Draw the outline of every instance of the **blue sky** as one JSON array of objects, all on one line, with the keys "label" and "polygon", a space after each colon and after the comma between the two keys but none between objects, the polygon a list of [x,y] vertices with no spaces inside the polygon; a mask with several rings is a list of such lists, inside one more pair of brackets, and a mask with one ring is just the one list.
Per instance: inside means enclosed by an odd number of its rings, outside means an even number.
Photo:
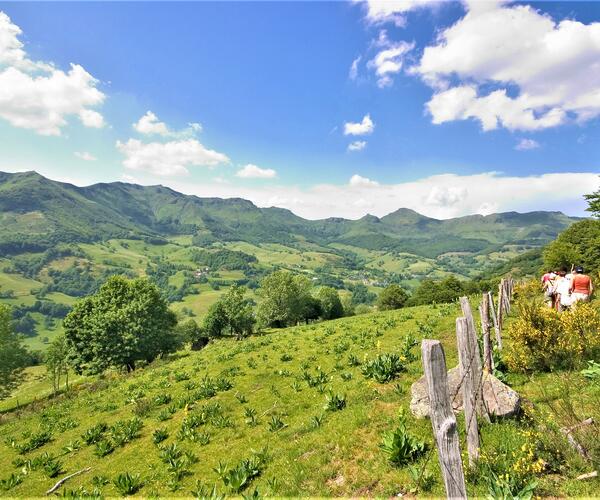
[{"label": "blue sky", "polygon": [[[50,177],[79,184],[120,180],[145,184],[164,184],[193,195],[249,198],[261,206],[281,205],[307,217],[382,215],[403,206],[440,218],[480,212],[545,209],[583,215],[582,194],[597,189],[600,159],[600,3],[433,2],[429,0],[407,0],[395,2],[273,2],[103,3],[0,3],[0,81],[9,94],[0,98],[0,170],[12,171],[34,169]],[[79,65],[81,74],[70,74],[70,64]],[[476,41],[482,32],[490,42]]]}]

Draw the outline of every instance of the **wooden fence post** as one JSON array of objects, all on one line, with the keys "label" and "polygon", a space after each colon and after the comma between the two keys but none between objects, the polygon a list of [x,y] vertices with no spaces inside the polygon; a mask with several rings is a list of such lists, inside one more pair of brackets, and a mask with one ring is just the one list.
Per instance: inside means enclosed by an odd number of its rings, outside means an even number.
[{"label": "wooden fence post", "polygon": [[492,373],[494,368],[493,364],[492,347],[490,336],[489,307],[489,302],[487,293],[482,294],[482,300],[479,309],[481,322],[483,345],[483,367],[488,373]]},{"label": "wooden fence post", "polygon": [[497,345],[499,350],[502,350],[502,343],[501,330],[497,320],[495,306],[492,292],[488,292],[489,304],[489,310],[491,314],[496,340]]},{"label": "wooden fence post", "polygon": [[502,330],[503,325],[504,307],[504,278],[502,278],[498,288],[498,295],[497,316],[497,320],[500,332]]},{"label": "wooden fence post", "polygon": [[482,369],[481,358],[475,325],[469,301],[467,297],[460,297],[460,302],[463,315],[467,322],[468,329],[469,347],[471,354],[471,364],[474,376],[478,383],[475,387],[476,389],[476,407],[478,415],[489,422],[489,417],[483,396],[483,384],[478,382],[482,380]]},{"label": "wooden fence post", "polygon": [[424,339],[422,343],[422,360],[428,391],[430,406],[430,414],[434,436],[436,440],[441,471],[445,486],[447,498],[458,499],[467,499],[456,419],[452,407],[449,393],[445,357],[440,341]]},{"label": "wooden fence post", "polygon": [[460,371],[462,383],[463,403],[465,421],[465,425],[467,433],[467,446],[469,461],[469,465],[473,466],[479,457],[479,449],[480,445],[476,413],[477,397],[477,384],[481,381],[475,380],[472,360],[473,356],[469,339],[469,333],[468,322],[464,317],[456,318],[456,331]]}]

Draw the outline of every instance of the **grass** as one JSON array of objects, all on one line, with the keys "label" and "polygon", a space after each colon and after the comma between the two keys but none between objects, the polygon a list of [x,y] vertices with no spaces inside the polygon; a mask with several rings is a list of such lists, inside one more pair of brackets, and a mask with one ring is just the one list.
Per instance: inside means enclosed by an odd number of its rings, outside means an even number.
[{"label": "grass", "polygon": [[[43,470],[33,470],[7,492],[10,496],[40,496],[60,477],[91,465],[93,471],[71,479],[64,489],[93,491],[95,476],[108,478],[100,488],[103,496],[119,495],[119,475],[139,476],[139,495],[184,496],[201,488],[232,494],[231,484],[243,484],[242,492],[274,496],[387,496],[410,493],[415,487],[415,476],[433,477],[420,495],[440,496],[444,494],[429,421],[407,417],[406,427],[415,440],[425,443],[429,451],[405,465],[394,466],[381,446],[384,436],[397,427],[398,412],[408,410],[411,384],[422,375],[418,346],[412,351],[417,357],[389,383],[379,383],[362,375],[364,363],[383,354],[399,354],[408,333],[421,340],[424,323],[433,329],[427,336],[442,340],[449,368],[457,363],[453,322],[460,313],[457,305],[427,306],[361,316],[274,331],[242,341],[227,339],[215,341],[199,352],[182,352],[128,375],[111,374],[82,381],[72,393],[42,407],[5,414],[0,429],[0,480],[19,472],[18,458],[34,458],[46,452],[61,460],[62,473],[50,480]],[[532,376],[509,375],[510,384],[542,410],[550,404],[562,404],[566,387],[576,388],[578,414],[597,416],[600,390],[577,373]],[[509,454],[521,446],[522,434],[533,428],[528,421],[511,420],[481,426],[482,452]],[[567,469],[561,471],[560,480],[550,473],[540,478],[539,491],[557,496],[566,495],[595,496],[600,491],[597,481],[575,481],[574,477],[587,466],[569,455]],[[105,424],[104,438],[115,448],[102,457],[95,444],[72,449],[85,431],[100,424]],[[9,444],[13,439],[18,446],[46,428],[53,432],[50,442],[22,456]],[[35,369],[18,394],[23,400],[50,388]],[[112,442],[111,426],[124,430],[133,417],[141,419],[141,429],[120,446]],[[262,452],[267,457],[259,472],[245,481],[241,464]],[[486,496],[488,487],[480,480],[469,480],[468,491],[471,496]],[[178,450],[167,465],[163,451],[173,446]],[[460,437],[465,437],[464,424],[459,416]],[[183,451],[191,453],[199,460],[184,459]],[[221,476],[229,478],[227,488]],[[567,445],[560,453],[569,453]]]}]

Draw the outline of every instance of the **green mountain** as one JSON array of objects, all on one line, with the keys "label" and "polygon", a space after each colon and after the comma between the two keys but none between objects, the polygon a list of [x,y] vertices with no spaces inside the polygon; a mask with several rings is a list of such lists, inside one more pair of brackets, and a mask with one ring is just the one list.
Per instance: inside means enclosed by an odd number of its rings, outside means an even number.
[{"label": "green mountain", "polygon": [[341,244],[364,249],[403,252],[433,258],[449,252],[492,252],[505,245],[539,246],[549,241],[576,220],[559,212],[505,213],[486,216],[476,215],[446,220],[436,220],[403,208],[381,218],[369,215],[357,220],[334,218],[314,221],[304,219],[287,210],[279,208],[259,208],[249,201],[241,199],[202,198],[182,194],[162,186],[141,186],[119,182],[80,187],[50,180],[34,172],[12,174],[0,173],[0,206],[2,224],[0,228],[0,250],[10,254],[48,249],[58,243],[103,241],[113,238],[141,239],[150,241],[177,235],[193,235],[196,243],[201,245],[212,242],[242,241],[255,244],[278,243],[292,246],[308,242],[320,245]]}]

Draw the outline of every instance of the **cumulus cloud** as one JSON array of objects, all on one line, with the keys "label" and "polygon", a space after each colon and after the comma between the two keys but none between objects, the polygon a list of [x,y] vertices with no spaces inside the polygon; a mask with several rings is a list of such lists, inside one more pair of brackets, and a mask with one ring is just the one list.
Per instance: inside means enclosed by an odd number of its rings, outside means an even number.
[{"label": "cumulus cloud", "polygon": [[367,143],[366,141],[354,141],[348,145],[347,150],[351,152],[360,151],[364,149],[366,147]]},{"label": "cumulus cloud", "polygon": [[206,148],[195,139],[177,140],[164,143],[155,142],[145,143],[136,139],[130,139],[126,142],[117,141],[116,147],[125,157],[122,165],[131,170],[142,171],[161,176],[172,176],[185,175],[189,173],[188,167],[212,167],[229,162],[229,158],[223,154]]},{"label": "cumulus cloud", "polygon": [[515,147],[516,150],[522,151],[536,149],[540,147],[540,144],[536,141],[532,139],[522,138],[517,144]]},{"label": "cumulus cloud", "polygon": [[202,125],[199,123],[189,123],[187,128],[180,131],[171,131],[166,124],[158,119],[158,117],[151,111],[147,111],[137,122],[133,124],[133,127],[138,133],[146,135],[159,135],[165,137],[189,137],[202,131]]},{"label": "cumulus cloud", "polygon": [[253,178],[268,179],[277,177],[277,172],[273,169],[266,168],[261,168],[256,165],[252,164],[247,164],[241,169],[236,173],[236,176],[242,178]]},{"label": "cumulus cloud", "polygon": [[375,45],[381,48],[374,58],[367,63],[368,68],[373,69],[378,78],[377,85],[381,88],[390,86],[393,82],[392,76],[402,71],[405,55],[415,48],[414,42],[408,42],[404,41],[392,42],[388,39],[387,32],[382,30]]},{"label": "cumulus cloud", "polygon": [[529,5],[513,5],[500,2],[472,2],[465,16],[439,34],[435,44],[426,48],[418,65],[412,70],[434,89],[434,95],[426,106],[435,124],[456,120],[474,119],[480,122],[484,131],[503,127],[512,130],[538,130],[556,126],[571,120],[585,122],[600,115],[600,22],[585,24],[572,19],[565,19],[559,22]]},{"label": "cumulus cloud", "polygon": [[596,173],[561,173],[522,177],[506,176],[493,172],[464,176],[452,174],[437,175],[399,184],[382,184],[360,176],[353,176],[354,181],[344,184],[321,184],[306,189],[290,186],[273,185],[260,187],[214,184],[170,183],[171,187],[180,191],[201,196],[242,197],[251,200],[259,206],[278,206],[287,208],[304,217],[316,219],[334,216],[357,219],[368,213],[383,216],[402,207],[410,208],[428,216],[442,219],[478,213],[484,215],[494,212],[510,211],[559,210],[572,215],[584,215],[586,204],[581,195],[593,191],[599,187],[599,179]]},{"label": "cumulus cloud", "polygon": [[91,108],[100,106],[106,97],[97,87],[98,81],[81,66],[76,64],[71,64],[70,69],[66,72],[56,68],[50,63],[33,61],[29,59],[23,45],[18,38],[22,33],[21,29],[13,23],[5,13],[0,12],[0,116],[15,127],[33,130],[42,135],[61,135],[61,130],[67,123],[67,119],[72,116],[78,117],[84,126],[98,128],[105,124],[102,115]]},{"label": "cumulus cloud", "polygon": [[370,187],[379,186],[379,183],[368,178],[355,174],[350,178],[349,185],[355,187]]},{"label": "cumulus cloud", "polygon": [[363,117],[362,122],[346,122],[344,125],[344,135],[352,135],[356,136],[361,135],[367,135],[372,133],[375,126],[369,114],[368,114]]},{"label": "cumulus cloud", "polygon": [[74,155],[78,158],[85,161],[95,161],[98,159],[90,153],[88,152],[75,152]]}]

